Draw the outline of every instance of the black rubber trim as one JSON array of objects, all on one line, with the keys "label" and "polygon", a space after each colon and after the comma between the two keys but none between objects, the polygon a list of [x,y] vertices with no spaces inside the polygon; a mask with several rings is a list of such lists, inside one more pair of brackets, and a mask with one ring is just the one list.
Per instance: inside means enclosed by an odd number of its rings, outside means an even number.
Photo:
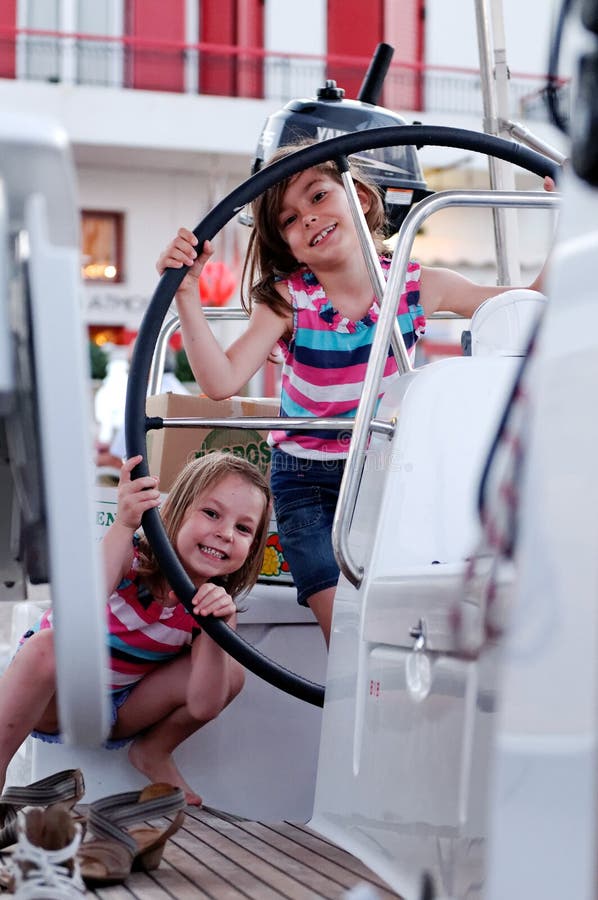
[{"label": "black rubber trim", "polygon": [[[248,203],[277,183],[314,165],[343,156],[388,146],[421,145],[452,147],[487,154],[522,167],[541,177],[549,175],[556,180],[559,168],[553,161],[521,145],[483,133],[441,126],[407,125],[381,127],[330,139],[298,151],[291,156],[265,167],[240,185],[210,211],[194,230],[200,248],[206,239],[210,240]],[[125,412],[125,431],[127,456],[142,455],[144,459],[131,474],[134,478],[148,474],[147,458],[145,401],[154,349],[164,320],[176,292],[188,269],[167,269],[160,280],[141,324],[135,345],[128,381]],[[262,654],[219,619],[208,617],[197,620],[202,628],[226,651],[249,670],[269,683],[302,700],[321,707],[324,702],[324,687],[295,674]],[[154,509],[143,514],[143,527],[161,568],[174,591],[189,612],[195,589],[167,538],[158,511]]]}]

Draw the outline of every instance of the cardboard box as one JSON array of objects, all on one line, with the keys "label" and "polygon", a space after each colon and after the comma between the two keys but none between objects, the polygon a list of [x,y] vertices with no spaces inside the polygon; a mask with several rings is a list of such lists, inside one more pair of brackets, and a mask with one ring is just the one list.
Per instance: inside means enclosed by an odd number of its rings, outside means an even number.
[{"label": "cardboard box", "polygon": [[[267,441],[268,430],[198,427],[189,428],[165,428],[153,430],[148,433],[148,460],[150,472],[160,477],[160,490],[167,492],[181,468],[192,459],[216,450],[223,450],[242,457],[256,465],[265,476],[269,476],[271,451]],[[197,397],[172,393],[167,393],[148,397],[146,405],[147,415],[163,418],[196,418],[219,419],[244,416],[265,417],[277,417],[279,408],[278,400],[269,398],[253,398],[235,397],[220,401],[214,401],[204,397]],[[292,584],[292,578],[281,549],[274,513],[271,520],[261,579]]]},{"label": "cardboard box", "polygon": [[[216,450],[223,450],[246,459],[258,467],[264,476],[269,474],[271,452],[267,440],[268,430],[221,428],[206,428],[200,426],[191,428],[164,428],[148,432],[149,469],[151,473],[160,477],[160,490],[168,492],[177,474],[188,461]],[[197,418],[218,419],[247,416],[277,417],[279,407],[276,400],[265,398],[252,399],[235,397],[220,401],[213,401],[208,398],[169,393],[148,397],[146,405],[147,415],[163,418]]]}]

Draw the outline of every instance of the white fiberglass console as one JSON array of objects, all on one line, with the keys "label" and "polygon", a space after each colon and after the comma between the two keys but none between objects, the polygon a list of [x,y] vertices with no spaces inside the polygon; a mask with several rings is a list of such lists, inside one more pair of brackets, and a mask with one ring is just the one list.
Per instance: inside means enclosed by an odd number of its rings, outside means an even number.
[{"label": "white fiberglass console", "polygon": [[[358,589],[341,577],[335,603],[313,827],[361,857],[406,898],[420,897],[422,872],[428,872],[439,889],[455,897],[478,896],[473,889],[484,869],[486,766],[494,724],[496,665],[492,652],[474,663],[454,657],[451,613],[462,601],[466,562],[479,542],[477,494],[482,468],[520,361],[503,357],[467,357],[438,361],[400,377],[395,391],[386,395],[378,415],[398,420],[393,439],[372,435],[350,538],[355,557],[364,567],[364,578]],[[470,609],[471,628],[479,627],[483,609]]]},{"label": "white fiberglass console", "polygon": [[104,591],[93,527],[93,491],[89,366],[79,302],[79,231],[74,170],[65,133],[54,122],[41,118],[5,113],[0,117],[0,225],[2,229],[0,263],[0,443],[3,449],[0,477],[2,492],[2,525],[0,529],[0,563],[3,583],[18,584],[23,597],[29,583],[49,583],[54,610],[60,724],[69,742],[93,745],[101,741],[108,728],[107,696],[103,688],[106,678]]}]

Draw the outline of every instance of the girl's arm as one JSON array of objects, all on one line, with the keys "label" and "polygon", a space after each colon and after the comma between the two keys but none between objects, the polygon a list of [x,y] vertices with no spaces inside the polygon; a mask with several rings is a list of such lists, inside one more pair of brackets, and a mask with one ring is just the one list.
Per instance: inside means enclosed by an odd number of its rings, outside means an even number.
[{"label": "girl's arm", "polygon": [[174,239],[162,253],[157,262],[157,268],[161,275],[166,267],[180,268],[184,265],[191,266],[177,293],[176,300],[186,353],[197,382],[208,396],[216,400],[228,397],[238,392],[265,362],[277,341],[292,325],[290,308],[288,317],[281,317],[263,304],[255,304],[245,332],[226,350],[222,348],[211,331],[200,301],[199,288],[199,277],[203,268],[213,251],[210,243],[206,241],[200,256],[196,250],[197,239],[191,230],[181,228]]},{"label": "girl's arm", "polygon": [[[425,315],[429,316],[439,310],[456,313],[467,318],[471,317],[484,300],[515,288],[514,286],[480,285],[449,269],[421,267],[420,296]],[[529,289],[542,292],[548,260],[534,281],[529,285]],[[544,181],[544,189],[549,192],[555,191],[556,187],[554,180],[547,175]]]},{"label": "girl's arm", "polygon": [[[230,698],[230,688],[227,674],[230,666],[235,664],[229,655],[203,631],[200,636],[194,640],[191,653],[191,667],[187,692],[187,704],[192,714],[205,708],[205,701],[207,697],[221,710]],[[237,618],[236,604],[224,588],[208,582],[200,587],[192,601],[194,611],[199,617],[211,614],[222,619],[232,628],[236,628]]]},{"label": "girl's arm", "polygon": [[[454,312],[469,319],[483,302],[489,298],[513,289],[513,286],[495,285],[479,285],[462,275],[450,269],[421,267],[420,298],[426,317],[430,316],[437,311]],[[539,277],[529,288],[535,290],[539,290]]]},{"label": "girl's arm", "polygon": [[153,476],[147,476],[131,481],[131,470],[142,460],[142,456],[135,456],[126,461],[121,469],[118,491],[117,511],[115,520],[106,533],[101,542],[107,595],[110,596],[130,568],[133,558],[133,548],[132,539],[135,532],[140,527],[142,514],[148,509],[160,506],[160,494],[157,489],[158,479]]}]

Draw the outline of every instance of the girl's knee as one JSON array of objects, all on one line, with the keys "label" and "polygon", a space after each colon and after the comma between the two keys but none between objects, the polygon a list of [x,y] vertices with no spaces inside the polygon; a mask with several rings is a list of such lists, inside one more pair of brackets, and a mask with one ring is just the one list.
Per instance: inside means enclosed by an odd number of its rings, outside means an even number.
[{"label": "girl's knee", "polygon": [[227,674],[221,685],[221,689],[209,697],[204,694],[188,694],[186,706],[189,714],[199,722],[205,723],[212,720],[218,716],[226,706],[230,704],[241,691],[245,682],[245,672],[242,666],[233,659],[227,669]]},{"label": "girl's knee", "polygon": [[240,693],[244,686],[245,682],[245,669],[239,664],[235,662],[231,667],[229,682],[229,695],[227,703],[229,703]]},{"label": "girl's knee", "polygon": [[56,665],[54,643],[54,635],[52,629],[44,629],[29,637],[19,652],[22,653],[27,649],[27,653],[30,654],[32,663],[35,667],[36,677],[38,680],[49,681],[55,680],[56,676]]},{"label": "girl's knee", "polygon": [[227,689],[221,709],[225,708],[236,698],[243,688],[245,683],[245,670],[240,664],[232,659],[229,667],[227,685]]},{"label": "girl's knee", "polygon": [[196,723],[198,728],[215,718],[221,711],[224,705],[219,698],[206,698],[205,696],[189,694],[187,698],[186,708],[188,713]]}]

